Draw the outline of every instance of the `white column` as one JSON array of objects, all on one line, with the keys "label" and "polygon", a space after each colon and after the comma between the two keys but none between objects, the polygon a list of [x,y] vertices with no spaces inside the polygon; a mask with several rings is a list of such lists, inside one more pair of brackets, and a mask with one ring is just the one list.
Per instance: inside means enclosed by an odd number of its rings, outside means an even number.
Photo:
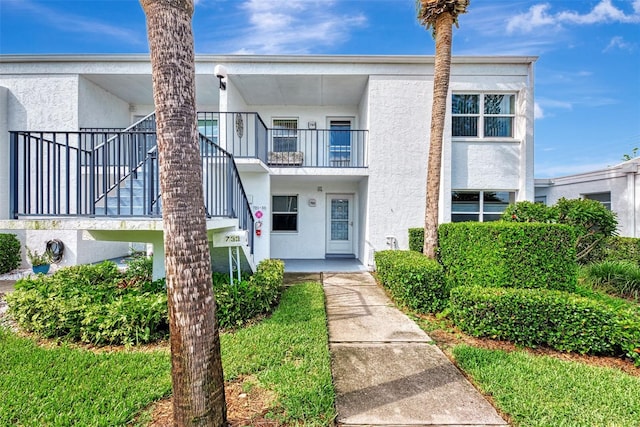
[{"label": "white column", "polygon": [[9,201],[10,193],[10,165],[9,158],[10,150],[9,146],[8,121],[8,89],[4,87],[0,87],[0,219],[10,219],[10,205]]}]

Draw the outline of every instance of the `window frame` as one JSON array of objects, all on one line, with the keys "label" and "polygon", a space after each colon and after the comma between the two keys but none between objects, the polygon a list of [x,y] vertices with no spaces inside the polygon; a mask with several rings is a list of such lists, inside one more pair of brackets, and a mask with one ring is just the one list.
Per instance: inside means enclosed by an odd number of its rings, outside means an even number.
[{"label": "window frame", "polygon": [[[586,193],[582,194],[582,198],[585,199],[594,200],[599,202],[606,208],[610,211],[612,211],[611,191],[600,191],[602,192],[598,192]],[[601,195],[608,195],[608,201],[604,201],[597,198],[592,198],[595,196],[599,196]]]},{"label": "window frame", "polygon": [[[454,215],[477,215],[478,217],[477,222],[490,222],[496,220],[491,220],[485,221],[485,215],[489,216],[499,214],[500,216],[504,212],[488,211],[485,208],[485,193],[491,192],[496,193],[509,193],[509,204],[515,203],[517,191],[513,190],[503,190],[505,189],[497,190],[493,189],[475,190],[463,189],[465,190],[451,190],[451,222],[475,221],[473,220],[454,221]],[[453,199],[454,193],[469,193],[478,194],[478,211],[454,211],[454,203]]]},{"label": "window frame", "polygon": [[[300,151],[299,148],[300,144],[299,133],[299,117],[272,117],[271,121],[272,127],[272,145],[271,147],[273,152],[281,152],[288,153]],[[295,149],[291,150],[280,150],[276,149],[277,144],[276,143],[278,139],[287,140],[287,144],[291,144],[295,139]],[[295,128],[291,128],[281,125],[279,128],[276,124],[277,121],[295,123]],[[282,134],[278,135],[281,131]]]},{"label": "window frame", "polygon": [[[217,113],[206,113],[198,112],[197,116],[197,126],[198,132],[211,140],[217,145],[219,141],[220,127],[220,122],[219,117]],[[211,135],[208,135],[209,131],[211,131]]]},{"label": "window frame", "polygon": [[[271,199],[272,206],[271,219],[271,231],[278,233],[297,233],[299,230],[299,199],[300,199],[298,194],[272,194]],[[288,215],[286,216],[295,215],[295,230],[283,229],[275,228],[276,224],[275,219],[276,215]],[[275,208],[276,205],[275,200],[276,197],[280,197],[295,198],[295,210],[281,211],[276,211]]]},{"label": "window frame", "polygon": [[[451,104],[450,110],[451,118],[451,136],[453,140],[471,140],[475,141],[480,140],[511,140],[515,139],[516,127],[516,111],[518,96],[518,92],[484,91],[456,91],[452,92],[450,100]],[[513,111],[510,113],[503,113],[495,114],[485,113],[485,97],[495,95],[513,96]],[[511,136],[489,136],[485,135],[485,118],[507,118],[511,119]],[[453,97],[458,95],[477,96],[478,98],[477,113],[453,113]],[[454,135],[454,119],[458,117],[477,118],[476,128],[477,132],[476,136],[470,135]]]}]

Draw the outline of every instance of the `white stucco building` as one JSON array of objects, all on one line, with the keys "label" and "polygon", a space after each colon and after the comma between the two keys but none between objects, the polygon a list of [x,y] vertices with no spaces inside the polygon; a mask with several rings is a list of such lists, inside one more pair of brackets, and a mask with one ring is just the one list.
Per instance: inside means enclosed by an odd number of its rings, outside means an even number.
[{"label": "white stucco building", "polygon": [[599,201],[617,215],[619,235],[625,237],[640,237],[640,157],[607,168],[579,174],[549,179],[535,179],[535,201],[549,205],[553,205],[562,197],[569,199],[586,198]]},{"label": "white stucco building", "polygon": [[[222,163],[223,154],[203,155],[205,193],[212,193],[208,206],[211,231],[247,228],[250,238],[244,253],[255,262],[268,257],[287,259],[321,259],[327,257],[353,257],[370,266],[375,251],[387,249],[388,235],[396,238],[400,248],[408,248],[407,228],[423,225],[433,82],[433,56],[225,56],[201,55],[196,58],[196,86],[200,132],[209,139],[200,146],[217,145],[232,155]],[[106,243],[101,240],[150,242],[160,246],[159,198],[154,197],[154,179],[143,180],[154,169],[153,115],[133,128],[129,127],[153,112],[151,69],[148,56],[0,56],[0,229],[17,231],[24,242],[37,246],[51,237],[63,240],[68,250],[65,263],[78,263],[107,258],[127,249],[128,243]],[[453,57],[444,146],[439,221],[494,220],[509,202],[534,199],[533,160],[533,57]],[[123,191],[134,174],[141,185],[140,195]],[[232,177],[237,173],[242,189],[231,193]],[[249,221],[238,221],[245,204],[250,208]],[[222,85],[214,70],[218,65],[226,70]],[[148,195],[140,207],[132,207],[143,193]]]}]

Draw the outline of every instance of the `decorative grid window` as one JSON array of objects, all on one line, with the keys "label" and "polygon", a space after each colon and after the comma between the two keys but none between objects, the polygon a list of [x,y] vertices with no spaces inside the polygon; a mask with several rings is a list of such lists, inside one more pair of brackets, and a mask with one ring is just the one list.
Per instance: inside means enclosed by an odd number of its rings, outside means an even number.
[{"label": "decorative grid window", "polygon": [[602,193],[598,193],[584,194],[584,198],[587,199],[599,201],[601,203],[609,210],[611,210],[611,193],[609,192],[600,192]]},{"label": "decorative grid window", "polygon": [[297,148],[298,144],[298,119],[273,119],[273,152],[295,152],[299,150]]},{"label": "decorative grid window", "polygon": [[336,241],[345,241],[349,240],[349,201],[340,199],[331,199],[331,240]]},{"label": "decorative grid window", "polygon": [[511,94],[453,94],[452,99],[452,137],[477,137],[482,138],[499,137],[512,138],[515,115],[515,95]]},{"label": "decorative grid window", "polygon": [[287,195],[285,196],[272,196],[272,231],[297,231],[298,207],[298,196]]},{"label": "decorative grid window", "polygon": [[499,220],[502,214],[506,209],[509,204],[515,202],[515,192],[503,191],[494,191],[485,190],[481,191],[452,191],[452,222],[473,221],[487,222]]}]

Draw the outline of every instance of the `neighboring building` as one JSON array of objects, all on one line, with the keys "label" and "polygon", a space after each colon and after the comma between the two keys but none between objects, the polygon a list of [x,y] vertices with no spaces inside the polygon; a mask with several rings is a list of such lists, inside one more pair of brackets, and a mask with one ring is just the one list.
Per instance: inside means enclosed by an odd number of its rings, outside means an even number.
[{"label": "neighboring building", "polygon": [[[210,235],[215,247],[225,245],[215,241],[221,230],[246,229],[250,235],[242,257],[251,264],[265,258],[318,259],[329,257],[355,257],[365,265],[373,265],[373,252],[388,248],[389,235],[396,238],[400,248],[408,248],[407,228],[423,225],[433,82],[433,56],[224,56],[202,55],[196,57],[196,88]],[[154,243],[156,253],[161,253],[161,229],[155,146],[151,69],[148,56],[83,56],[0,56],[0,229],[16,230],[24,243],[40,246],[49,238],[60,238],[68,249],[64,262],[71,264],[107,258],[127,250],[129,243],[109,243],[86,239]],[[452,61],[449,112],[446,119],[439,221],[494,220],[509,202],[534,199],[533,160],[533,57],[454,57]],[[220,259],[226,259],[227,251],[219,248]]]},{"label": "neighboring building", "polygon": [[617,215],[619,235],[627,237],[640,237],[640,157],[604,169],[573,175],[549,179],[535,179],[535,201],[549,205],[555,204],[557,200],[563,197],[568,199],[585,198],[599,201]]}]

